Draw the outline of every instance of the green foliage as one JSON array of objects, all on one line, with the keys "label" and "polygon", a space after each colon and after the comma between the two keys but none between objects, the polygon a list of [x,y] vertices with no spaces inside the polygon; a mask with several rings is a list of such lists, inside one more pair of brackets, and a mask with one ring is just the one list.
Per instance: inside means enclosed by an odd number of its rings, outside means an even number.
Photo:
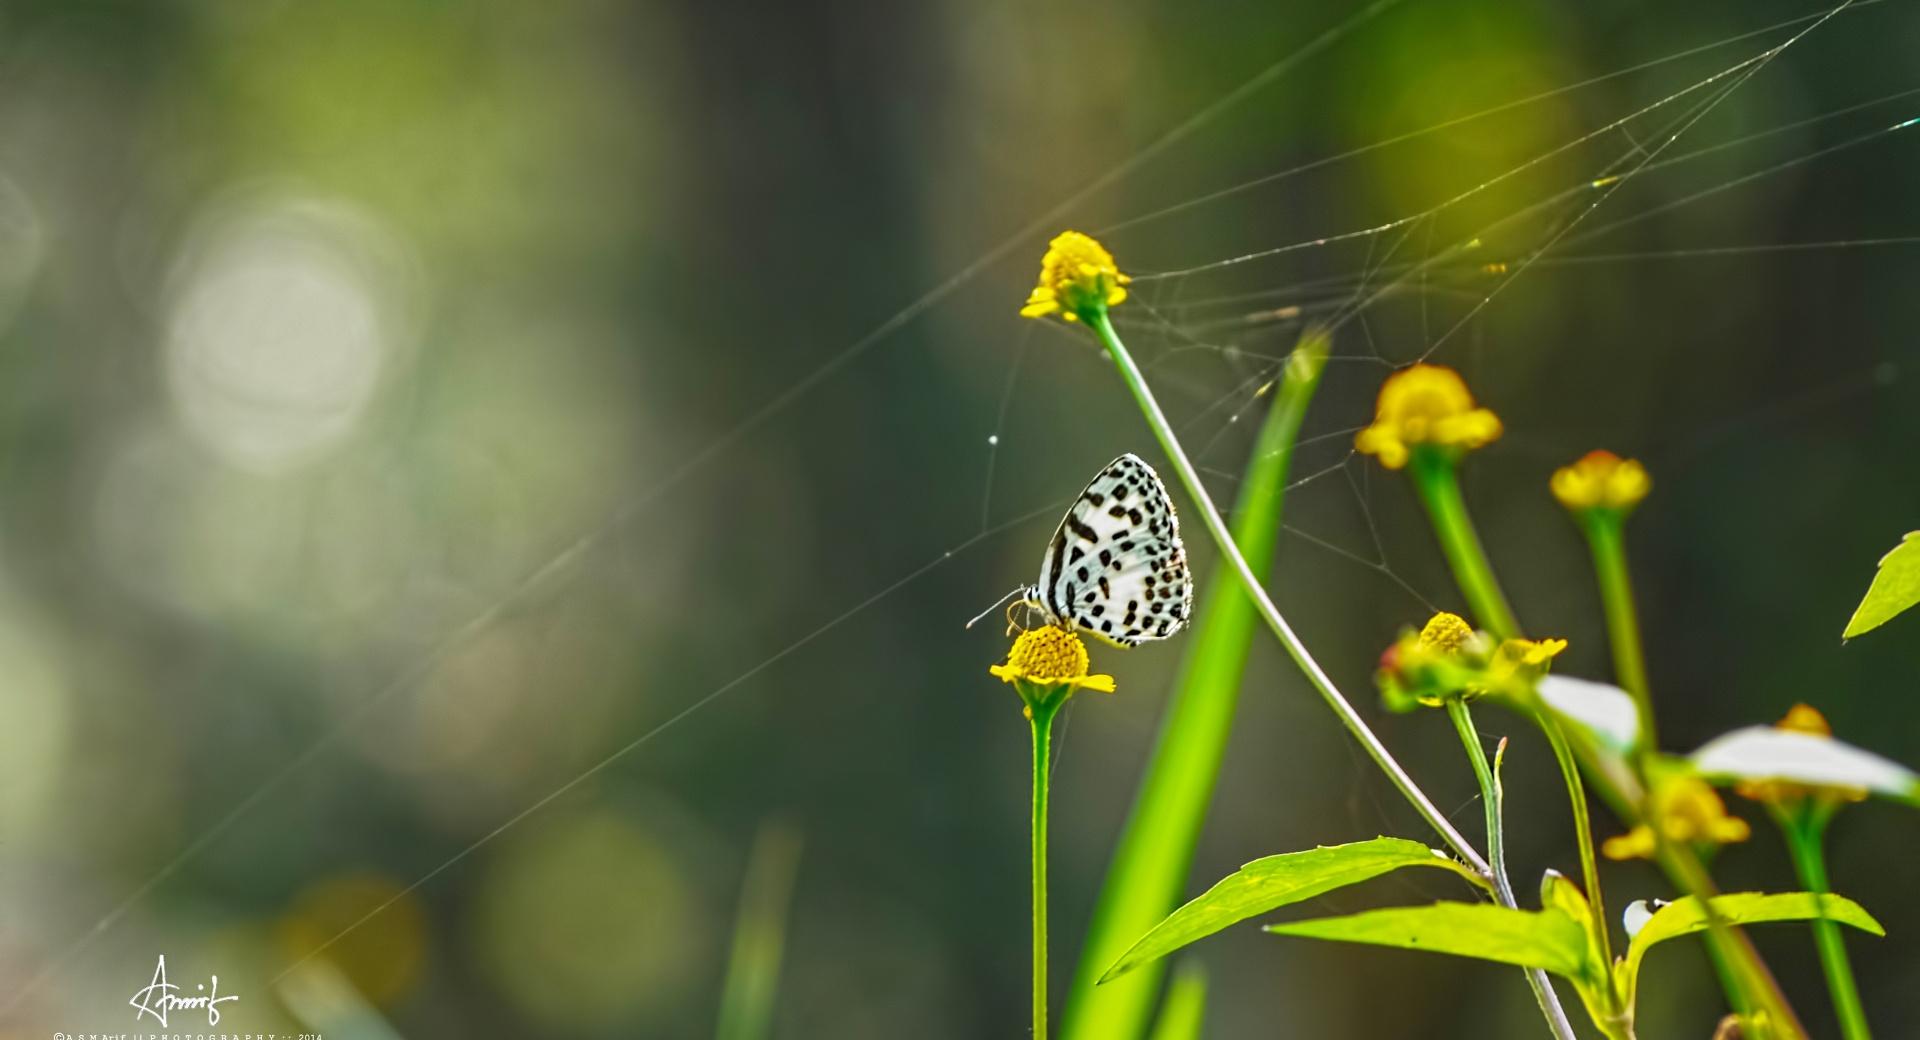
[{"label": "green foliage", "polygon": [[1843,639],[1849,639],[1876,628],[1920,602],[1920,530],[1905,534],[1903,541],[1880,560],[1877,572],[1867,592],[1843,632]]},{"label": "green foliage", "polygon": [[[1127,826],[1118,841],[1068,996],[1061,1036],[1070,1040],[1122,1040],[1144,1034],[1159,989],[1160,969],[1147,970],[1119,985],[1099,986],[1102,972],[1137,938],[1167,914],[1185,890],[1192,856],[1235,716],[1247,655],[1259,621],[1253,603],[1237,582],[1224,578],[1205,585],[1178,679],[1170,697],[1155,750],[1146,767]],[[1255,574],[1265,575],[1274,560],[1294,443],[1322,374],[1331,344],[1323,335],[1310,333],[1299,342],[1285,369],[1243,475],[1233,515],[1233,539]]]},{"label": "green foliage", "polygon": [[785,951],[788,914],[802,850],[802,836],[794,824],[772,819],[759,828],[747,868],[722,996],[716,1033],[717,1040],[762,1040],[770,1036],[781,965]]},{"label": "green foliage", "polygon": [[1427,906],[1391,908],[1338,917],[1324,918],[1266,926],[1269,933],[1430,951],[1546,970],[1570,978],[1581,979],[1590,968],[1586,933],[1581,924],[1557,908],[1538,911],[1517,910],[1488,904],[1441,902]]},{"label": "green foliage", "polygon": [[[1587,900],[1568,881],[1551,872],[1543,883],[1544,910],[1526,911],[1491,905],[1442,902],[1427,906],[1390,908],[1351,915],[1268,925],[1269,933],[1436,952],[1549,971],[1573,982],[1594,1020],[1610,1035],[1630,1035],[1621,1025],[1631,1021],[1641,965],[1648,950],[1661,942],[1705,931],[1716,925],[1735,926],[1773,921],[1830,920],[1883,936],[1882,927],[1859,905],[1843,897],[1803,892],[1777,894],[1743,893],[1715,897],[1706,904],[1693,897],[1679,899],[1648,916],[1633,937],[1627,952],[1609,971],[1576,914],[1584,909]],[[1622,1018],[1612,1021],[1602,1009],[1621,1008]]]},{"label": "green foliage", "polygon": [[1370,840],[1267,857],[1248,863],[1178,910],[1142,937],[1099,978],[1102,984],[1247,918],[1409,866],[1448,868],[1477,885],[1485,884],[1478,876],[1448,855],[1407,839],[1381,837]]},{"label": "green foliage", "polygon": [[1767,922],[1823,919],[1845,924],[1881,937],[1886,933],[1876,920],[1854,901],[1837,895],[1817,895],[1811,892],[1779,893],[1739,893],[1714,897],[1705,905],[1696,897],[1685,897],[1660,908],[1635,932],[1625,956],[1615,970],[1616,984],[1631,1008],[1637,989],[1637,976],[1644,956],[1653,945],[1675,938],[1701,932],[1712,926],[1716,916],[1722,924],[1734,926]]},{"label": "green foliage", "polygon": [[1175,973],[1151,1035],[1151,1040],[1199,1040],[1204,1026],[1207,983],[1205,972],[1196,961],[1183,961]]}]

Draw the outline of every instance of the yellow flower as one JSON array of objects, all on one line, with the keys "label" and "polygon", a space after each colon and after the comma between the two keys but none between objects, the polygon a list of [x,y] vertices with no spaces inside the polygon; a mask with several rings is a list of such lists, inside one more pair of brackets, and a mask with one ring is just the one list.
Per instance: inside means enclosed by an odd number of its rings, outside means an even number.
[{"label": "yellow flower", "polygon": [[1475,633],[1469,624],[1460,616],[1446,612],[1438,612],[1429,620],[1418,636],[1420,646],[1432,648],[1448,653],[1458,652]]},{"label": "yellow flower", "polygon": [[1750,837],[1750,827],[1745,821],[1726,812],[1724,804],[1711,786],[1696,776],[1674,775],[1656,785],[1648,806],[1649,822],[1637,825],[1627,834],[1607,839],[1601,850],[1608,858],[1619,860],[1653,857],[1658,844],[1653,826],[1659,827],[1659,834],[1669,843],[1701,843],[1724,844],[1743,841]]},{"label": "yellow flower", "polygon": [[[1797,803],[1806,799],[1818,797],[1833,802],[1863,801],[1869,796],[1865,788],[1806,784],[1783,780],[1744,780],[1733,787],[1741,796],[1756,801],[1773,803],[1777,805]],[[1806,703],[1797,703],[1774,725],[1776,729],[1831,739],[1831,727],[1821,712]]]},{"label": "yellow flower", "polygon": [[1625,459],[1609,451],[1595,449],[1571,465],[1557,469],[1550,479],[1550,488],[1557,499],[1569,510],[1586,510],[1600,508],[1626,511],[1638,504],[1650,491],[1651,481],[1644,467],[1637,460]]},{"label": "yellow flower", "polygon": [[1059,312],[1066,321],[1078,321],[1089,310],[1114,306],[1125,300],[1130,278],[1118,270],[1113,257],[1098,241],[1082,233],[1067,230],[1054,238],[1044,256],[1038,282],[1021,312],[1021,316],[1037,318]]},{"label": "yellow flower", "polygon": [[1016,640],[1005,664],[990,666],[990,673],[1008,683],[1026,682],[1035,686],[1085,688],[1107,693],[1115,692],[1115,681],[1111,675],[1089,674],[1090,660],[1083,642],[1072,632],[1054,625],[1024,631]]},{"label": "yellow flower", "polygon": [[1417,363],[1392,375],[1384,382],[1378,397],[1375,421],[1356,436],[1355,447],[1359,452],[1376,456],[1387,469],[1403,468],[1414,445],[1429,444],[1460,450],[1476,449],[1498,438],[1504,430],[1500,420],[1491,410],[1477,407],[1462,378],[1451,368]]}]

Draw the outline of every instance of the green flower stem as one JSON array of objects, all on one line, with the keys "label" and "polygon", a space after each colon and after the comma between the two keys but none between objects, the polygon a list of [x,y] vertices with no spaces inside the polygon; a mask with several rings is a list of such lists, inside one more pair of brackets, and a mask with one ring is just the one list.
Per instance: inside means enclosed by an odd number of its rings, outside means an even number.
[{"label": "green flower stem", "polygon": [[1403,769],[1334,684],[1278,610],[1241,553],[1136,363],[1123,345],[1103,306],[1080,314],[1102,342],[1195,505],[1222,556],[1292,659],[1357,741],[1413,807],[1463,860],[1484,877],[1492,876],[1488,864]]},{"label": "green flower stem", "polygon": [[1048,971],[1047,846],[1051,727],[1056,716],[1071,694],[1072,686],[1036,687],[1022,680],[1016,685],[1026,702],[1032,733],[1033,760],[1031,834],[1032,939],[1032,1035],[1035,1040],[1045,1040],[1048,1034]]},{"label": "green flower stem", "polygon": [[1499,584],[1465,506],[1458,480],[1454,458],[1449,449],[1419,444],[1411,453],[1409,468],[1417,491],[1429,514],[1446,559],[1481,626],[1501,640],[1519,637],[1519,626]]},{"label": "green flower stem", "polygon": [[[1520,629],[1470,521],[1459,486],[1452,454],[1425,446],[1414,449],[1410,463],[1415,485],[1433,521],[1440,543],[1470,608],[1493,635],[1503,639],[1517,637]],[[1805,1032],[1772,975],[1743,931],[1718,925],[1707,933],[1717,961],[1736,982],[1725,988],[1736,1010],[1764,1009],[1782,1038],[1805,1038]],[[1537,712],[1568,782],[1590,903],[1596,911],[1593,920],[1598,936],[1611,931],[1599,912],[1601,904],[1588,815],[1580,770],[1569,766],[1574,757],[1562,730],[1547,714]],[[1658,860],[1681,891],[1705,899],[1718,892],[1709,875],[1691,849],[1664,844]],[[1638,809],[1588,754],[1583,762],[1604,798],[1631,822]]]},{"label": "green flower stem", "polygon": [[[1486,823],[1489,859],[1496,900],[1503,906],[1517,909],[1517,903],[1504,860],[1503,800],[1498,775],[1489,766],[1468,706],[1464,698],[1454,697],[1447,700],[1446,707],[1469,758],[1481,791]],[[1566,1040],[1573,1040],[1575,1034],[1545,971],[1536,968],[1526,970],[1525,975],[1539,1005],[1556,1037]]]},{"label": "green flower stem", "polygon": [[1616,675],[1636,703],[1641,749],[1653,749],[1659,747],[1637,616],[1625,554],[1623,513],[1610,509],[1589,509],[1580,514],[1581,525],[1589,544],[1606,620]]},{"label": "green flower stem", "polygon": [[[1544,711],[1535,713],[1535,721],[1547,737],[1569,794],[1584,885],[1591,910],[1590,925],[1604,964],[1612,965],[1613,961],[1610,939],[1610,928],[1598,872],[1587,798],[1580,771],[1561,723]],[[1617,1003],[1611,1010],[1620,1011]]]},{"label": "green flower stem", "polygon": [[[1833,1004],[1845,1040],[1870,1040],[1870,1032],[1839,926],[1831,920],[1822,919],[1812,922],[1816,943]],[[1785,836],[1803,889],[1822,894],[1830,893],[1824,854],[1824,834],[1834,808],[1830,803],[1814,802],[1795,812],[1778,811],[1774,814]]]},{"label": "green flower stem", "polygon": [[[1116,844],[1085,938],[1060,1023],[1060,1036],[1069,1040],[1133,1040],[1145,1034],[1168,970],[1168,960],[1155,960],[1119,979],[1096,984],[1108,967],[1180,902],[1232,728],[1249,651],[1259,623],[1253,603],[1236,582],[1218,582],[1203,589],[1154,747],[1142,774],[1130,814]],[[1330,343],[1325,335],[1311,332],[1301,338],[1284,367],[1243,474],[1232,515],[1233,538],[1257,575],[1269,574],[1275,555],[1294,443],[1326,364]]]}]

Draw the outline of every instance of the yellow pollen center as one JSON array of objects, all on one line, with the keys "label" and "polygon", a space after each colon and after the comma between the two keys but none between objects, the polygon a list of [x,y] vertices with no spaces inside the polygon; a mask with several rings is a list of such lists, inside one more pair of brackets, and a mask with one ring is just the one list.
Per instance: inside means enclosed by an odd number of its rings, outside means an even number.
[{"label": "yellow pollen center", "polygon": [[1091,663],[1083,642],[1071,632],[1052,625],[1023,632],[1016,641],[1008,656],[1008,664],[1037,684],[1086,677]]}]

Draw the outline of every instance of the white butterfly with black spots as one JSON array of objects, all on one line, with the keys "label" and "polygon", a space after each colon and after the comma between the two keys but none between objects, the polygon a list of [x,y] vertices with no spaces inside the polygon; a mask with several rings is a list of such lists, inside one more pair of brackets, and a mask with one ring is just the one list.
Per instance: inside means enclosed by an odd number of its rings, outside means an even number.
[{"label": "white butterfly with black spots", "polygon": [[1039,582],[1023,590],[1022,600],[1056,626],[1075,629],[1122,648],[1172,636],[1185,626],[1191,615],[1192,581],[1172,502],[1162,481],[1147,463],[1129,452],[1109,463],[1085,488],[1065,514],[1043,557]]}]

